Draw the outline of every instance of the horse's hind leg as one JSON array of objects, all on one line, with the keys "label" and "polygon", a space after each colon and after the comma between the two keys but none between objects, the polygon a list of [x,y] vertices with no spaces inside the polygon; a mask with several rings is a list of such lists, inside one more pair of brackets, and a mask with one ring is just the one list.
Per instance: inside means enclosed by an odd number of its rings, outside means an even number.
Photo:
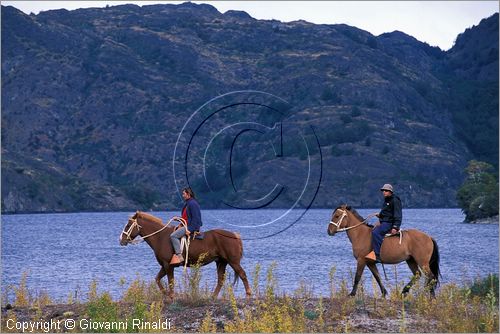
[{"label": "horse's hind leg", "polygon": [[175,298],[174,297],[174,267],[170,266],[166,269],[168,280],[169,291],[168,296],[171,299]]},{"label": "horse's hind leg", "polygon": [[431,297],[435,297],[435,288],[437,284],[437,280],[433,273],[428,265],[426,265],[422,267],[422,269],[425,273],[426,277],[426,287],[430,288],[429,289],[429,292],[431,296]]},{"label": "horse's hind leg", "polygon": [[217,268],[217,272],[218,278],[217,285],[213,293],[213,298],[216,299],[223,285],[225,272],[226,270],[227,262],[223,260],[220,260],[216,262]]},{"label": "horse's hind leg", "polygon": [[387,291],[384,286],[381,279],[379,272],[375,263],[368,263],[367,265],[377,282],[381,291],[382,297],[386,298],[385,297],[387,293]]},{"label": "horse's hind leg", "polygon": [[229,264],[233,269],[235,271],[236,275],[238,275],[243,282],[246,292],[247,297],[250,297],[252,294],[251,289],[249,285],[246,273],[239,263],[240,262],[235,262],[231,263],[231,261]]},{"label": "horse's hind leg", "polygon": [[409,267],[413,274],[413,276],[408,284],[403,288],[402,293],[404,295],[408,293],[410,289],[414,284],[420,277],[421,274],[417,264],[413,258],[411,258],[406,261]]}]

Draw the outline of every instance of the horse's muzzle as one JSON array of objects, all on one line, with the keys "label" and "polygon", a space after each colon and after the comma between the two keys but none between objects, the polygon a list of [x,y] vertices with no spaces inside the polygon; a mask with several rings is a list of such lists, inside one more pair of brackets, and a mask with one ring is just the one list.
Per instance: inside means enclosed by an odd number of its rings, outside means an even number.
[{"label": "horse's muzzle", "polygon": [[126,238],[124,238],[123,234],[121,234],[119,240],[120,247],[121,246],[127,246],[128,244],[128,240],[127,242]]},{"label": "horse's muzzle", "polygon": [[327,232],[329,236],[333,236],[336,234],[336,230],[335,232],[330,231],[330,228],[327,228]]}]

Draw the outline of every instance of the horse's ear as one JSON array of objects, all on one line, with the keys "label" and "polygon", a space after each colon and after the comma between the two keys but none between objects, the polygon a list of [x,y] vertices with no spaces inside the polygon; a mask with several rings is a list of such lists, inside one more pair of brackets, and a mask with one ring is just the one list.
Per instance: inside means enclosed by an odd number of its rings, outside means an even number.
[{"label": "horse's ear", "polygon": [[345,206],[346,210],[351,211],[351,206],[350,206],[346,204]]}]

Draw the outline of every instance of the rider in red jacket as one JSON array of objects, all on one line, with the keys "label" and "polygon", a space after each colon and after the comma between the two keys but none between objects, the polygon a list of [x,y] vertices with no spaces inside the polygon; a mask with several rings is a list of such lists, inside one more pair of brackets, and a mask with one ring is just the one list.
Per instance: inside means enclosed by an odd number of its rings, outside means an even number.
[{"label": "rider in red jacket", "polygon": [[201,210],[199,205],[195,198],[195,194],[191,188],[184,188],[182,192],[183,199],[185,200],[185,204],[182,210],[182,218],[187,222],[187,228],[183,226],[179,226],[170,236],[173,248],[174,248],[174,254],[172,257],[170,264],[177,264],[185,261],[181,253],[180,240],[185,234],[189,236],[192,232],[199,231],[202,225],[201,214]]}]

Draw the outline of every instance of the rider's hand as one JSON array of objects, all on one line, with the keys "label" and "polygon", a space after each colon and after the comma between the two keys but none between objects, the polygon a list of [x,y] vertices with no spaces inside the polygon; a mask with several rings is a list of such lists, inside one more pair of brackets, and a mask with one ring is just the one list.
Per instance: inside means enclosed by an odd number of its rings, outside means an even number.
[{"label": "rider's hand", "polygon": [[397,229],[393,228],[392,228],[390,233],[393,234],[395,234],[399,231]]},{"label": "rider's hand", "polygon": [[192,233],[190,231],[186,229],[186,235],[188,236]]},{"label": "rider's hand", "polygon": [[379,221],[375,223],[374,227],[377,227],[381,225],[380,221]]}]

